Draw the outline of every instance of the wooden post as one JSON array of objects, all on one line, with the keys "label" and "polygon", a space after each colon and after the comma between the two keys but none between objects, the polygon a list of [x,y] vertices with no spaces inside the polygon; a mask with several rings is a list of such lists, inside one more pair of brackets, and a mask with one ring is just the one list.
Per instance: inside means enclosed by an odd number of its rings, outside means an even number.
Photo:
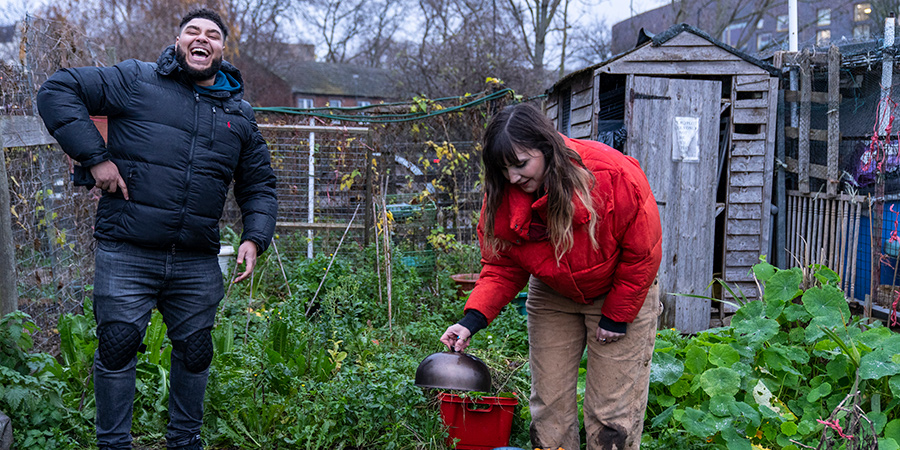
[{"label": "wooden post", "polygon": [[829,196],[833,196],[837,194],[837,189],[839,185],[839,154],[840,132],[839,111],[841,54],[836,46],[832,45],[828,53],[828,109],[827,116],[828,120],[827,149],[827,155],[828,159],[827,164],[827,192]]},{"label": "wooden post", "polygon": [[0,317],[18,309],[17,288],[15,265],[15,252],[12,233],[12,224],[8,178],[6,166],[6,154],[4,149],[2,132],[5,120],[0,118]]},{"label": "wooden post", "polygon": [[776,158],[780,163],[775,167],[776,175],[775,185],[776,193],[776,205],[778,209],[778,213],[776,217],[776,230],[772,233],[775,238],[775,263],[779,268],[784,269],[791,267],[786,256],[786,243],[788,211],[786,197],[786,191],[785,170],[783,165],[786,160],[785,151],[785,113],[784,90],[778,89],[778,100],[776,117]]},{"label": "wooden post", "polygon": [[800,114],[798,128],[798,154],[799,188],[800,192],[806,194],[810,192],[809,182],[810,146],[810,123],[812,78],[811,74],[810,53],[808,49],[804,49],[800,56]]}]

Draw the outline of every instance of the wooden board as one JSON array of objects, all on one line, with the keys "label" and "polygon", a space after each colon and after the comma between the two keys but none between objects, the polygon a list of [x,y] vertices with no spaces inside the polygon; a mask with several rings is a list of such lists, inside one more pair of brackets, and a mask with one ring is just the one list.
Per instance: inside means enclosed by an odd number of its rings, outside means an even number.
[{"label": "wooden board", "polygon": [[768,108],[752,108],[754,109],[740,108],[734,108],[734,124],[763,124],[767,123],[769,114]]},{"label": "wooden board", "polygon": [[713,45],[710,41],[704,38],[689,32],[683,32],[662,44],[662,47],[677,46],[698,46],[703,47]]},{"label": "wooden board", "polygon": [[754,141],[740,141],[734,142],[734,146],[732,151],[732,155],[737,156],[766,156],[766,142],[761,140],[756,140]]},{"label": "wooden board", "polygon": [[[662,320],[664,327],[674,327],[689,334],[708,328],[710,303],[672,295],[672,293],[707,294],[706,287],[712,279],[715,227],[715,189],[708,188],[715,185],[716,176],[721,82],[715,81],[671,79],[635,76],[628,78],[626,113],[628,130],[656,130],[651,133],[631,132],[626,145],[626,153],[637,158],[647,175],[657,200],[663,226],[663,253],[659,276],[663,302],[665,309]],[[676,117],[695,117],[699,120],[698,137],[700,152],[697,162],[684,161],[675,151],[674,125]]]},{"label": "wooden board", "polygon": [[634,53],[625,57],[598,68],[597,71],[609,74],[631,74],[653,76],[680,75],[733,75],[739,73],[768,73],[757,66],[745,61],[674,61],[668,62],[644,61],[638,57],[639,51],[635,51]]}]

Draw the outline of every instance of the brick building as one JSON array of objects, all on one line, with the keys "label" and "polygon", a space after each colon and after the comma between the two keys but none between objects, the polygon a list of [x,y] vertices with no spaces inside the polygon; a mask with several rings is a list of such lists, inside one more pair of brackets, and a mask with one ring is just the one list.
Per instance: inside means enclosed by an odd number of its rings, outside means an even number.
[{"label": "brick building", "polygon": [[[651,35],[661,32],[678,23],[685,22],[696,26],[726,44],[748,53],[765,57],[777,50],[787,50],[788,36],[788,6],[786,1],[767,1],[721,0],[713,4],[696,0],[684,0],[680,2],[673,2],[617,23],[612,28],[612,53],[618,54],[629,50],[635,46],[641,30]],[[882,25],[875,22],[873,7],[876,3],[869,0],[799,0],[798,11],[798,40],[801,47],[825,47],[833,43],[839,45],[847,43],[865,41],[880,37]],[[761,7],[762,2],[768,6]]]}]

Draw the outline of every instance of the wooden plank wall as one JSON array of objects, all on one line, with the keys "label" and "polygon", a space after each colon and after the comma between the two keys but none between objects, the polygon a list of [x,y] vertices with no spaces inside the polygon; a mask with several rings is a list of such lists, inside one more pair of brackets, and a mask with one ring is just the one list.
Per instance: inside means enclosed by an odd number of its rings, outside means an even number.
[{"label": "wooden plank wall", "polygon": [[766,75],[738,75],[734,77],[732,91],[733,118],[731,155],[728,161],[728,176],[724,257],[724,279],[730,286],[738,286],[749,299],[757,298],[759,294],[757,285],[751,273],[751,267],[759,261],[759,256],[767,253],[769,249],[770,209],[772,190],[772,173],[774,162],[775,115],[777,104],[777,80]]},{"label": "wooden plank wall", "polygon": [[571,102],[570,127],[569,137],[576,139],[591,139],[594,112],[593,103],[593,94],[592,83],[593,77],[590,72],[586,72],[572,81],[571,90],[572,95]]}]

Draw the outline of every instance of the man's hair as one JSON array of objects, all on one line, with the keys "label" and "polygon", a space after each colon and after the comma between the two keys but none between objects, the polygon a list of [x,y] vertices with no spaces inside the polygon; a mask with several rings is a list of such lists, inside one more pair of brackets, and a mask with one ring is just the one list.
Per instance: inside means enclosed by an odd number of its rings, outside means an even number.
[{"label": "man's hair", "polygon": [[216,12],[207,8],[202,8],[189,11],[182,19],[178,29],[183,29],[186,24],[192,20],[198,18],[210,20],[216,24],[220,29],[223,35],[223,41],[227,39],[228,33],[228,29],[225,25],[220,15]]}]

